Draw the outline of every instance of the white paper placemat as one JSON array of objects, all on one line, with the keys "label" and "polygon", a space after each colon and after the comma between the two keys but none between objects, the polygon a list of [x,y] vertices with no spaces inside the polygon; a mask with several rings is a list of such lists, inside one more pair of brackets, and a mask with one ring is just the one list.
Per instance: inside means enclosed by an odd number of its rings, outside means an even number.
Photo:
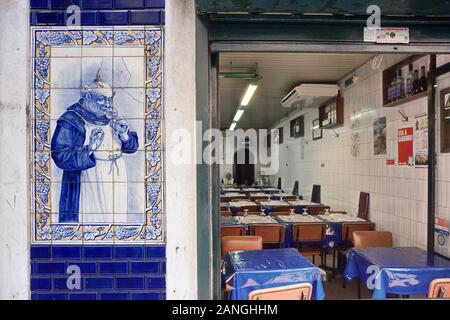
[{"label": "white paper placemat", "polygon": [[277,216],[277,219],[281,220],[282,222],[291,223],[302,223],[321,222],[321,220],[316,217],[309,215],[306,216],[298,214],[294,214],[296,215],[283,215]]},{"label": "white paper placemat", "polygon": [[276,200],[272,200],[270,201],[260,201],[261,205],[266,206],[289,206],[289,203],[285,202],[286,201]]},{"label": "white paper placemat", "polygon": [[231,207],[235,207],[250,206],[257,206],[258,204],[254,202],[248,201],[237,201],[233,202],[229,202],[229,206]]},{"label": "white paper placemat", "polygon": [[249,216],[241,216],[235,217],[236,222],[242,224],[250,224],[269,223],[278,223],[276,220],[271,217],[267,216],[251,215],[247,215]]},{"label": "white paper placemat", "polygon": [[332,213],[328,215],[321,215],[317,216],[319,217],[325,221],[332,222],[367,222],[366,220],[346,214],[336,213]]},{"label": "white paper placemat", "polygon": [[311,202],[310,201],[302,200],[294,200],[292,201],[287,201],[289,204],[297,206],[320,206],[320,204]]}]

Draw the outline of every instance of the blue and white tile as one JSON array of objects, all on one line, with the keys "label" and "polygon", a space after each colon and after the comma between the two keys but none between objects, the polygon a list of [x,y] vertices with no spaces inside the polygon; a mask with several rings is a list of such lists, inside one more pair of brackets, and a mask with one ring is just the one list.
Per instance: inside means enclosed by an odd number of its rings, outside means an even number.
[{"label": "blue and white tile", "polygon": [[122,87],[123,88],[129,88],[133,87],[135,88],[144,86],[145,61],[144,57],[114,57],[113,66],[114,73],[113,86],[116,88]]},{"label": "blue and white tile", "polygon": [[128,119],[140,119],[144,118],[144,102],[145,104],[144,89],[142,88],[117,88],[114,90],[115,94],[113,102],[114,103],[114,107],[119,113],[120,117]]},{"label": "blue and white tile", "polygon": [[51,120],[57,120],[61,115],[67,111],[67,108],[78,102],[80,99],[81,91],[78,87],[77,89],[52,89],[50,97],[51,115]]},{"label": "blue and white tile", "polygon": [[98,70],[102,81],[112,86],[113,76],[113,72],[112,57],[83,57],[82,62],[82,86],[89,86],[96,78]]},{"label": "blue and white tile", "polygon": [[127,174],[127,182],[138,182],[142,183],[145,179],[145,162],[146,164],[145,155],[145,151],[140,151],[140,150],[132,154],[123,154],[122,156],[125,162]]},{"label": "blue and white tile", "polygon": [[77,57],[73,58],[50,58],[50,68],[51,88],[66,88],[70,89],[81,88],[81,72],[82,68],[81,59],[82,58]]}]

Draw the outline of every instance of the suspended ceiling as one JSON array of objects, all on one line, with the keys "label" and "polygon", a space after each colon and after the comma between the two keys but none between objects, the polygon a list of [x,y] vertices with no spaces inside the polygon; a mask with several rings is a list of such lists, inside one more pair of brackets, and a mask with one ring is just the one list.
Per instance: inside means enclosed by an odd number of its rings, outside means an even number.
[{"label": "suspended ceiling", "polygon": [[[293,109],[282,107],[280,101],[287,93],[300,83],[334,83],[373,57],[373,54],[329,54],[307,53],[221,53],[220,58],[220,72],[241,72],[252,71],[256,69],[262,80],[252,99],[247,107],[236,128],[268,128],[277,121],[293,111]],[[230,125],[250,80],[242,79],[232,79],[219,77],[220,103],[220,125],[222,129],[227,129]]]}]

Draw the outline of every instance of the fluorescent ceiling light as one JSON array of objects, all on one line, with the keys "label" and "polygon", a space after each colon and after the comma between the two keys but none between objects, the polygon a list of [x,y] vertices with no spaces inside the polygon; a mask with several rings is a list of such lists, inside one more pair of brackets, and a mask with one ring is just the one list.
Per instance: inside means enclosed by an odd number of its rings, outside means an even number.
[{"label": "fluorescent ceiling light", "polygon": [[232,131],[235,129],[237,123],[235,122],[233,122],[230,127],[229,130]]},{"label": "fluorescent ceiling light", "polygon": [[258,83],[250,83],[248,87],[244,96],[241,102],[242,107],[243,106],[247,106],[256,90],[258,86]]},{"label": "fluorescent ceiling light", "polygon": [[240,119],[245,110],[243,109],[238,109],[235,115],[233,120],[234,122],[238,122]]}]

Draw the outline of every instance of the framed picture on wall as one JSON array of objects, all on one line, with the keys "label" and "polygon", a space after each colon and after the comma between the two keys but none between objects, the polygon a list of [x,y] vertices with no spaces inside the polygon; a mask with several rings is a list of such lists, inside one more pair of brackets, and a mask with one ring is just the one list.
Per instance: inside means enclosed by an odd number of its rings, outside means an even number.
[{"label": "framed picture on wall", "polygon": [[290,121],[290,136],[295,138],[304,137],[304,116],[300,116],[296,118]]},{"label": "framed picture on wall", "polygon": [[320,127],[320,123],[319,118],[312,120],[312,139],[314,140],[318,140],[322,138],[322,128]]}]

